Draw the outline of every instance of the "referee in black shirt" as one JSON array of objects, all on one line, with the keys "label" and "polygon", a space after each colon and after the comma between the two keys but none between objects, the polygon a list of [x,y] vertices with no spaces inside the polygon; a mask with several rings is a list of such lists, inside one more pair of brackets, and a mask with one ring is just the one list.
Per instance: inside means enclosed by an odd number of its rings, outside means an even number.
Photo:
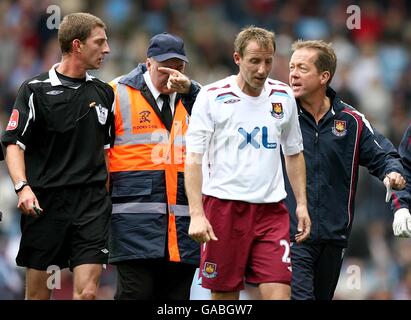
[{"label": "referee in black shirt", "polygon": [[50,280],[50,270],[55,271],[57,265],[60,269],[68,267],[73,271],[74,286],[73,299],[95,299],[103,264],[107,263],[108,252],[106,246],[111,204],[106,188],[107,174],[104,149],[110,148],[114,95],[110,86],[87,74],[87,70],[99,68],[106,54],[110,52],[105,31],[105,24],[98,18],[88,13],[74,13],[65,17],[60,26],[58,34],[63,60],[46,72],[26,81],[20,87],[8,125],[0,140],[6,148],[6,162],[18,196],[18,208],[22,211],[21,222],[22,237],[16,261],[17,265],[26,267],[26,299],[49,299],[56,283]]}]

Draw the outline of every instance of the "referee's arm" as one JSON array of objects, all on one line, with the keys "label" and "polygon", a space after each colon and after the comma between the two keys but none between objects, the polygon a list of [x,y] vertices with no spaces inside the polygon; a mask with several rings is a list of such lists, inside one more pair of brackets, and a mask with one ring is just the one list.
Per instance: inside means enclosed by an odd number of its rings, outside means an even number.
[{"label": "referee's arm", "polygon": [[[20,181],[27,181],[26,175],[24,155],[24,150],[19,146],[15,144],[9,144],[6,149],[6,155],[5,160],[12,180],[14,184],[18,183]],[[37,215],[34,210],[34,206],[41,209],[41,208],[35,195],[29,185],[27,185],[21,190],[17,193],[18,197],[18,204],[17,206],[24,214],[36,216]]]}]

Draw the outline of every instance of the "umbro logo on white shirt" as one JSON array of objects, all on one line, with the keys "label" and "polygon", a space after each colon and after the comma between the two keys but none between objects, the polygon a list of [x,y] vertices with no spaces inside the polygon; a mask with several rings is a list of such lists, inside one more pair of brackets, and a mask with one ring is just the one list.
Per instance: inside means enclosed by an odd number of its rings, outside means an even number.
[{"label": "umbro logo on white shirt", "polygon": [[58,95],[64,92],[65,91],[59,90],[53,90],[45,93],[48,95]]},{"label": "umbro logo on white shirt", "polygon": [[231,104],[241,101],[241,99],[232,98],[234,99],[230,99],[226,101],[224,101],[224,104]]}]

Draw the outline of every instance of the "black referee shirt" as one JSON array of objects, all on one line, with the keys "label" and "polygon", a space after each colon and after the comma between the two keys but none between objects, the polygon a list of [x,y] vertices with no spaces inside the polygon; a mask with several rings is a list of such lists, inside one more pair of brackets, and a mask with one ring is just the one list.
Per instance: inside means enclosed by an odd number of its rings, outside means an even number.
[{"label": "black referee shirt", "polygon": [[114,93],[109,85],[87,74],[84,82],[68,81],[66,76],[62,82],[56,74],[56,64],[50,70],[24,82],[19,90],[8,125],[1,138],[3,145],[16,144],[25,150],[25,157],[26,173],[29,184],[35,188],[43,188],[89,184],[106,181],[107,176],[104,154],[112,142],[111,135],[114,131],[113,124],[114,119],[113,112]]}]

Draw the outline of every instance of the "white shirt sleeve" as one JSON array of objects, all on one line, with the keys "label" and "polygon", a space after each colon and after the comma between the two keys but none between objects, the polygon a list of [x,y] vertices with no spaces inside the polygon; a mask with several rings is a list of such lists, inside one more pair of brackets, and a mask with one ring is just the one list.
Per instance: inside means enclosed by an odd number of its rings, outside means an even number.
[{"label": "white shirt sleeve", "polygon": [[291,94],[290,104],[291,112],[290,120],[287,124],[282,133],[281,139],[281,143],[283,151],[285,155],[293,155],[303,151],[303,141],[300,127],[298,118],[297,107],[295,99],[293,95]]},{"label": "white shirt sleeve", "polygon": [[214,122],[211,111],[209,98],[209,94],[207,94],[207,88],[202,88],[199,93],[194,104],[187,133],[186,134],[186,148],[187,152],[204,154],[210,142],[212,135],[214,131]]}]

